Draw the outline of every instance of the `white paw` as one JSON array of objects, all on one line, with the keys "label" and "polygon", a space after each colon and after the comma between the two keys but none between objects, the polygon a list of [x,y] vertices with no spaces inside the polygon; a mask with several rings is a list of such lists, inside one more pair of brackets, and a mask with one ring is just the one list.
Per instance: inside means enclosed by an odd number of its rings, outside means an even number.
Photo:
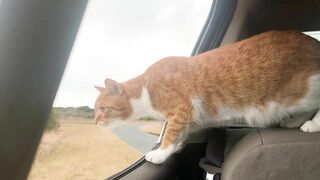
[{"label": "white paw", "polygon": [[161,164],[165,161],[167,157],[164,153],[159,150],[156,150],[152,151],[146,154],[146,157],[145,155],[146,160],[155,164]]},{"label": "white paw", "polygon": [[159,149],[151,151],[150,152],[146,154],[145,159],[150,162],[156,164],[162,164],[174,151],[173,152],[174,148],[171,146],[167,147],[169,148],[163,149]]},{"label": "white paw", "polygon": [[315,123],[316,122],[314,122],[310,120],[308,121],[307,121],[299,128],[304,132],[319,132],[320,130],[320,125]]}]

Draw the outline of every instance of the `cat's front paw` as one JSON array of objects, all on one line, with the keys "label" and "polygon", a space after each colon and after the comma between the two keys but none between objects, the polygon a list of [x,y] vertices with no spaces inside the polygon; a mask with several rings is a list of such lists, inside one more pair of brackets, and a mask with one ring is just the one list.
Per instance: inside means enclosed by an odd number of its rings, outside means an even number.
[{"label": "cat's front paw", "polygon": [[145,159],[150,162],[156,164],[161,164],[174,152],[173,149],[175,148],[171,147],[169,147],[165,149],[159,149],[151,151],[150,152],[146,154]]}]

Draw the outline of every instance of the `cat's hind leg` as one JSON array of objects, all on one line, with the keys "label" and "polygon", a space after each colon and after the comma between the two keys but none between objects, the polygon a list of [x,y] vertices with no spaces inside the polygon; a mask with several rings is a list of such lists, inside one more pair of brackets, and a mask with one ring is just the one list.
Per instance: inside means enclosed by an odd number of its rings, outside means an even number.
[{"label": "cat's hind leg", "polygon": [[168,118],[168,121],[161,144],[159,148],[148,153],[145,155],[146,160],[155,164],[162,164],[169,156],[178,151],[181,149],[184,138],[181,138],[181,136],[186,136],[185,132],[188,122],[187,114],[182,113],[177,113],[172,117]]},{"label": "cat's hind leg", "polygon": [[307,121],[299,128],[304,132],[320,132],[320,110],[318,110],[318,111],[315,116],[314,116],[312,120]]}]

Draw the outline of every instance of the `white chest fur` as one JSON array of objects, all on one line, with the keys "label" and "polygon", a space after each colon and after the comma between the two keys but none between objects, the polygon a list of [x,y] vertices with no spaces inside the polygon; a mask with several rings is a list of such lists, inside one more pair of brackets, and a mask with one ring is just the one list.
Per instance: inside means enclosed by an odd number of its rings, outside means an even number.
[{"label": "white chest fur", "polygon": [[144,117],[150,117],[154,118],[158,120],[165,120],[164,116],[159,112],[155,110],[152,106],[152,105],[148,91],[146,88],[142,88],[142,92],[140,97],[138,98],[132,98],[130,101],[132,108],[132,113],[130,117],[130,119],[138,119]]}]

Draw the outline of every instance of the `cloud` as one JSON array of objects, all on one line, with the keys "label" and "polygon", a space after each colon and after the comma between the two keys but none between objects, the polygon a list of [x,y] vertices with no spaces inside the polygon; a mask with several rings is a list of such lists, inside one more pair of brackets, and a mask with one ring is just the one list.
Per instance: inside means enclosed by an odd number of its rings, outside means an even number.
[{"label": "cloud", "polygon": [[168,56],[189,56],[205,21],[211,5],[211,1],[207,0],[200,1],[190,0],[160,0],[156,1],[144,0],[107,0],[90,0],[74,46],[62,81],[55,101],[54,106],[77,106],[88,105],[92,107],[95,99],[98,93],[93,87],[93,85],[103,85],[104,78],[109,77],[121,82],[134,77],[144,72],[146,68],[161,58]]}]

